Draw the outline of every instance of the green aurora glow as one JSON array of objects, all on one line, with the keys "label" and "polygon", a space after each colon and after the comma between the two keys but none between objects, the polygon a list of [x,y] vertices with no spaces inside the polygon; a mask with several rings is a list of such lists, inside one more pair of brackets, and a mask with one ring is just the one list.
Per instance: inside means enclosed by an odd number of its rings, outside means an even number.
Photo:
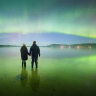
[{"label": "green aurora glow", "polygon": [[25,34],[30,33],[44,33],[53,32],[70,34],[77,35],[81,36],[88,37],[96,38],[96,6],[95,8],[96,1],[92,0],[91,1],[87,0],[88,1],[84,0],[63,0],[0,0],[0,33],[21,33]]}]

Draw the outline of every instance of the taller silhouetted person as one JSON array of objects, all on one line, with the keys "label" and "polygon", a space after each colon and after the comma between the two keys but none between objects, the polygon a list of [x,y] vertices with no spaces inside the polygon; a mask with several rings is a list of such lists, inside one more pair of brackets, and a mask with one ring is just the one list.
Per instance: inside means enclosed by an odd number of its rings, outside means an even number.
[{"label": "taller silhouetted person", "polygon": [[38,59],[38,54],[40,58],[40,48],[36,45],[36,41],[33,41],[33,44],[30,49],[30,53],[32,57],[32,69],[33,67],[34,61],[37,69],[38,66],[38,61],[37,63]]},{"label": "taller silhouetted person", "polygon": [[26,67],[26,61],[28,58],[28,50],[25,43],[24,45],[23,43],[23,45],[20,50],[21,54],[22,64],[22,68],[25,67]]}]

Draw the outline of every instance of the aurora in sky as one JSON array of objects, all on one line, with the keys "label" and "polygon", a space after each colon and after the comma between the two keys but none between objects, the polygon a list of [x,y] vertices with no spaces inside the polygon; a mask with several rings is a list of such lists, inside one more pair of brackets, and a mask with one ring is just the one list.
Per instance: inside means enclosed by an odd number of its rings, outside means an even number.
[{"label": "aurora in sky", "polygon": [[38,42],[42,44],[59,43],[87,43],[91,42],[92,43],[96,43],[96,0],[0,0],[0,44],[15,44],[19,42],[20,44],[23,42],[29,43],[33,40],[37,40]]}]

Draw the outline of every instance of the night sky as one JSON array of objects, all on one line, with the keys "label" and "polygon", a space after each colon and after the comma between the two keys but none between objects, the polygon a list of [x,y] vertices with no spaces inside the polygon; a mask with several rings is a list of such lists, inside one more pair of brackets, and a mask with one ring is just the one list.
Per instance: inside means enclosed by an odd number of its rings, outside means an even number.
[{"label": "night sky", "polygon": [[[57,34],[55,33],[62,34],[67,34],[72,35],[85,37],[96,38],[96,0],[0,0],[0,34],[4,33],[5,37],[9,34],[7,33],[14,33],[14,34],[18,33],[19,35],[22,34],[26,35],[27,37],[27,34],[31,34],[35,33],[40,34],[49,34],[47,33]],[[0,40],[3,42],[4,39],[7,39],[2,37],[2,34],[0,37]],[[53,35],[53,37],[51,38],[55,39],[55,35]],[[58,39],[57,36],[56,38]],[[31,42],[31,37],[30,40]],[[35,39],[37,39],[36,37]],[[55,40],[51,40],[53,41]],[[54,43],[56,42],[52,42]],[[80,43],[79,41],[78,43]],[[15,36],[14,37],[15,39]]]}]

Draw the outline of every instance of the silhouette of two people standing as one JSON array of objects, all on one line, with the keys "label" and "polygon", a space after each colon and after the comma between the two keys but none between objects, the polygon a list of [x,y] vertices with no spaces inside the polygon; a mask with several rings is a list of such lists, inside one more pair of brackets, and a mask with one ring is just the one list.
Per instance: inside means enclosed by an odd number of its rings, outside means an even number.
[{"label": "silhouette of two people standing", "polygon": [[[20,50],[21,52],[22,66],[21,77],[20,81],[21,79],[21,82],[22,86],[26,86],[28,79],[28,74],[26,68],[26,60],[28,60],[28,55],[31,56],[32,61],[31,64],[32,68],[30,78],[29,77],[30,82],[30,86],[35,93],[37,90],[38,90],[40,82],[40,76],[38,74],[38,55],[40,58],[40,48],[37,46],[36,41],[33,41],[33,43],[31,47],[30,48],[29,52],[28,54],[28,50],[25,43],[24,45],[23,43],[23,45]],[[35,70],[33,68],[34,62],[36,67]]]},{"label": "silhouette of two people standing", "polygon": [[31,65],[32,63],[32,69],[35,61],[35,65],[37,69],[38,67],[38,55],[40,58],[40,49],[38,45],[37,47],[36,41],[33,41],[33,44],[30,49],[29,53],[28,54],[28,50],[25,43],[24,45],[23,43],[23,47],[22,45],[20,52],[21,50],[21,54],[22,64],[22,68],[25,67],[26,67],[26,60],[28,60],[28,55],[31,56],[32,60]]}]

